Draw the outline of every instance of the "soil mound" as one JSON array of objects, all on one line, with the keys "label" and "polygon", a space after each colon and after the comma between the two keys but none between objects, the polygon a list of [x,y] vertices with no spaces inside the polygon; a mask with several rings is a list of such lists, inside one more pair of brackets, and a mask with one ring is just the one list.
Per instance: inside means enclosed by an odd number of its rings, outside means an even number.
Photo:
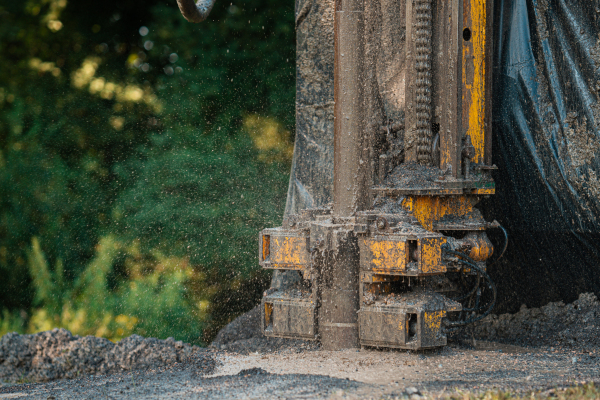
[{"label": "soil mound", "polygon": [[491,315],[475,325],[471,328],[466,328],[465,331],[473,330],[475,338],[490,341],[494,341],[533,347],[563,347],[583,350],[600,347],[600,303],[595,295],[590,293],[584,293],[579,296],[578,300],[566,305],[562,302],[555,302],[539,308],[527,308],[524,304],[520,311],[514,314]]},{"label": "soil mound", "polygon": [[253,308],[253,309],[237,318],[220,330],[210,347],[242,354],[247,354],[255,352],[264,353],[286,350],[302,351],[305,350],[315,350],[319,348],[317,342],[289,339],[264,337],[261,327],[261,313],[260,304]]},{"label": "soil mound", "polygon": [[0,338],[0,381],[15,383],[20,382],[41,382],[65,378],[73,378],[83,375],[109,374],[128,370],[164,366],[186,361],[194,363],[200,372],[209,373],[215,369],[215,361],[205,350],[170,338],[162,340],[134,335],[115,343],[106,339],[89,336],[84,337],[74,336],[66,329],[56,329],[31,335],[20,335],[16,333],[9,333]]},{"label": "soil mound", "polygon": [[[481,340],[531,347],[551,347],[570,348],[580,350],[592,348],[600,348],[600,302],[593,293],[580,294],[578,300],[570,304],[555,302],[539,308],[529,308],[522,306],[520,311],[514,314],[491,315],[479,322],[450,335],[450,339],[456,339],[467,344],[472,337]],[[318,349],[317,342],[265,337],[261,332],[260,307],[258,306],[239,317],[223,328],[212,343],[211,347],[243,354],[272,352],[288,349],[296,351]]]}]

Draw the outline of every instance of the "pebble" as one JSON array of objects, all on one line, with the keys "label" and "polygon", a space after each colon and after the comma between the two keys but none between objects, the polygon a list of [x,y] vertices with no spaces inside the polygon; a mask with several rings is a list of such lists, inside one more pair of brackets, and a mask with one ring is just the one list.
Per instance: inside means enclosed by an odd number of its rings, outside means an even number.
[{"label": "pebble", "polygon": [[414,387],[407,387],[405,390],[405,391],[408,395],[419,394],[420,396],[420,393],[418,389]]}]

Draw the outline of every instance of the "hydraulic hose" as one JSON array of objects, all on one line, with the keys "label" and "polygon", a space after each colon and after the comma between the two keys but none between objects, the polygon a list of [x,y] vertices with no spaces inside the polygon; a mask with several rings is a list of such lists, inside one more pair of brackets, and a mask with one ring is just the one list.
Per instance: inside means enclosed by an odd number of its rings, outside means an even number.
[{"label": "hydraulic hose", "polygon": [[456,301],[461,301],[471,297],[477,290],[479,288],[480,280],[480,276],[478,273],[477,282],[471,290],[466,294],[460,297],[456,298],[452,298],[451,300]]},{"label": "hydraulic hose", "polygon": [[[466,267],[475,271],[487,281],[489,286],[492,290],[492,300],[484,313],[476,317],[462,321],[446,321],[444,325],[451,327],[456,327],[471,324],[484,318],[491,313],[496,301],[497,293],[496,287],[493,281],[489,275],[473,261],[470,257],[463,253],[447,249],[442,250],[447,254],[453,255],[457,257],[457,261]],[[469,309],[464,311],[470,311]]]}]

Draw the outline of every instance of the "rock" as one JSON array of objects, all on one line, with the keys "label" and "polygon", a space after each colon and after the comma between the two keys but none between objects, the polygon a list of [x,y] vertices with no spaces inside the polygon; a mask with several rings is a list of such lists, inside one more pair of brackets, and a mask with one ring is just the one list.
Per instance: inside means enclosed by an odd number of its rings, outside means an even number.
[{"label": "rock", "polygon": [[241,370],[238,374],[240,376],[249,376],[260,375],[264,375],[268,374],[268,372],[261,368],[251,368],[249,369],[245,369]]},{"label": "rock", "polygon": [[417,388],[413,387],[407,387],[405,390],[406,393],[410,396],[415,394],[420,395],[420,392]]}]

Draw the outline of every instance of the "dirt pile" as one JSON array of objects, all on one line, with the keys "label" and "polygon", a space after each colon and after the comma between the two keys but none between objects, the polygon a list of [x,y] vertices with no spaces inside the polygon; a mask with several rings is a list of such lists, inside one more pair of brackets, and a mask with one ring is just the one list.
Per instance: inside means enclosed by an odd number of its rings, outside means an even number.
[{"label": "dirt pile", "polygon": [[[172,339],[162,340],[134,335],[115,344],[103,338],[74,336],[63,328],[32,335],[7,334],[0,339],[0,382],[41,382],[90,375],[102,375],[131,370],[187,367],[192,366],[196,374],[202,375],[214,372],[216,362],[211,351],[177,341]],[[540,308],[531,309],[524,307],[516,314],[493,315],[453,336],[463,340],[474,338],[491,342],[498,342],[523,346],[587,351],[600,348],[600,301],[592,294],[582,294],[577,301],[566,305],[561,302],[552,303]],[[261,331],[261,307],[257,307],[236,319],[220,331],[210,347],[243,354],[277,352],[284,350],[294,352],[319,349],[316,342],[265,337]]]},{"label": "dirt pile", "polygon": [[223,328],[211,344],[210,347],[220,350],[230,351],[242,354],[247,354],[255,352],[266,353],[288,349],[294,349],[298,351],[307,350],[315,350],[319,348],[317,342],[288,339],[265,337],[262,332],[261,325],[261,313],[260,304],[250,311],[237,318]]},{"label": "dirt pile", "polygon": [[[591,348],[600,348],[600,302],[593,293],[580,294],[579,299],[569,305],[558,301],[539,308],[528,308],[523,305],[519,313],[511,314],[491,315],[476,324],[466,327],[456,333],[451,334],[450,338],[468,343],[473,337],[477,339],[529,347],[556,347],[583,350]],[[210,347],[245,354],[256,352],[265,353],[287,349],[307,350],[318,349],[318,343],[298,340],[269,338],[264,336],[261,331],[261,319],[260,306],[257,307],[237,318],[221,330]]]},{"label": "dirt pile", "polygon": [[31,335],[7,334],[0,338],[0,382],[41,382],[65,378],[73,378],[83,375],[109,374],[129,370],[164,366],[184,362],[194,362],[199,372],[210,373],[215,369],[215,361],[205,350],[173,339],[161,340],[133,335],[120,341],[116,344],[106,339],[89,336],[84,337],[74,336],[66,329],[54,329],[54,330]]},{"label": "dirt pile", "polygon": [[466,328],[465,332],[473,332],[476,338],[488,341],[495,341],[526,346],[541,347],[563,347],[583,350],[600,347],[600,303],[595,295],[590,293],[580,294],[577,301],[566,305],[562,302],[555,302],[539,308],[529,308],[522,306],[521,310],[514,314],[491,315],[472,327]]}]

